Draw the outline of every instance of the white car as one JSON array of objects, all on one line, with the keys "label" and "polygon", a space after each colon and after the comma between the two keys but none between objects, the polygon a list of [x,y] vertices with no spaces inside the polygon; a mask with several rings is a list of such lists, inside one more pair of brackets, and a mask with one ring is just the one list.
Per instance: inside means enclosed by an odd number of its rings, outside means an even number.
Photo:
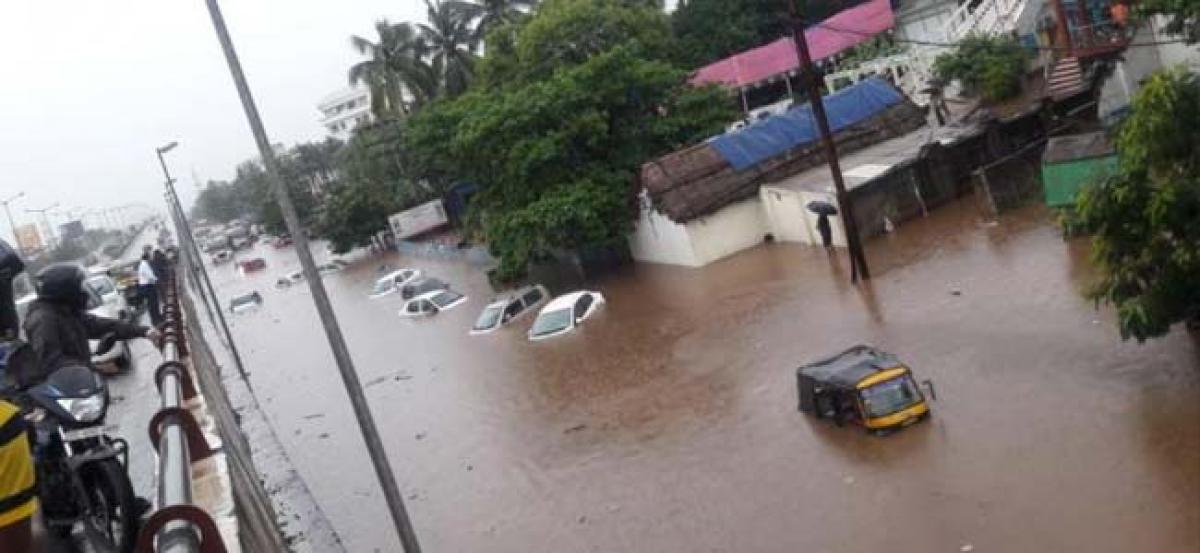
[{"label": "white car", "polygon": [[339,272],[346,268],[349,264],[343,260],[335,259],[330,262],[320,265],[317,268],[319,275],[324,276]]},{"label": "white car", "polygon": [[373,299],[387,296],[400,290],[402,286],[422,276],[422,271],[415,269],[401,269],[389,273],[378,279],[375,284],[369,297]]},{"label": "white car", "polygon": [[287,288],[304,280],[303,272],[299,271],[295,271],[283,277],[280,277],[275,283],[275,288],[280,289]]},{"label": "white car", "polygon": [[103,305],[108,307],[107,311],[112,313],[113,318],[117,318],[121,320],[129,320],[132,312],[128,307],[125,297],[118,289],[115,281],[105,273],[93,272],[86,280],[87,285],[98,297]]},{"label": "white car", "polygon": [[255,310],[260,307],[263,302],[262,296],[256,291],[234,297],[230,301],[230,312],[234,314],[240,314],[249,311]]},{"label": "white car", "polygon": [[585,320],[593,315],[605,301],[603,297],[599,292],[587,291],[578,291],[559,296],[543,307],[528,333],[529,339],[534,341],[546,339],[564,334],[572,331]]},{"label": "white car", "polygon": [[511,294],[489,303],[483,310],[470,331],[471,336],[490,333],[530,313],[547,301],[549,294],[544,286],[536,285],[520,289]]},{"label": "white car", "polygon": [[443,311],[451,309],[465,302],[468,297],[448,289],[444,289],[425,293],[408,300],[398,314],[403,317],[418,317],[431,316]]}]

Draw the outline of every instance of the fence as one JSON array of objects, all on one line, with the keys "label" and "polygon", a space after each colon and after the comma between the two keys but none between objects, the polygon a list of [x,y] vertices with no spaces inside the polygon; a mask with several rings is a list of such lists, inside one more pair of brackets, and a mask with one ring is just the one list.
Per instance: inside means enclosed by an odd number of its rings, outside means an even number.
[{"label": "fence", "polygon": [[193,463],[214,455],[196,419],[184,403],[197,397],[188,366],[182,361],[188,351],[184,334],[184,323],[175,278],[165,279],[163,363],[156,369],[155,378],[161,400],[161,408],[151,419],[149,427],[150,440],[159,453],[157,509],[143,525],[136,544],[138,553],[224,553],[226,548],[216,524],[208,513],[193,503]]},{"label": "fence", "polygon": [[[207,275],[200,252],[172,197],[168,196],[179,245],[177,300],[183,317],[187,349],[197,388],[203,395],[222,442],[222,451],[228,472],[237,520],[237,536],[242,549],[251,552],[285,551],[344,552],[344,546],[288,457],[254,396],[232,334],[225,323],[220,300]],[[223,371],[231,366],[237,371]],[[203,306],[204,318],[197,303]]]}]

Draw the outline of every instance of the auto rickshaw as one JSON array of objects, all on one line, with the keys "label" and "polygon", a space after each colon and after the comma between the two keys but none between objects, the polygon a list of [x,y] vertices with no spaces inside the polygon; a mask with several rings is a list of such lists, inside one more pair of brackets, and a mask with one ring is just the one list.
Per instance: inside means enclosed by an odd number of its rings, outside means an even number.
[{"label": "auto rickshaw", "polygon": [[[916,382],[910,369],[895,356],[866,345],[856,345],[834,356],[802,366],[797,371],[799,410],[817,417],[831,419],[840,426],[845,423],[858,424],[869,431],[882,433],[914,424],[928,417],[930,412],[925,396]],[[937,399],[932,384],[925,380],[931,399]]]}]

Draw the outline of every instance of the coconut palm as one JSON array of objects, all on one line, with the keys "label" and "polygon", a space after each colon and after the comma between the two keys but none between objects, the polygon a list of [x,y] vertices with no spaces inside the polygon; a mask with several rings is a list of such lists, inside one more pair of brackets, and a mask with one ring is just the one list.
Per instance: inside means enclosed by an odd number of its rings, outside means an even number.
[{"label": "coconut palm", "polygon": [[424,60],[427,50],[425,44],[416,28],[410,23],[393,24],[381,19],[375,26],[379,39],[377,43],[358,36],[351,36],[351,45],[367,59],[351,67],[348,78],[352,85],[363,83],[370,87],[372,103],[372,113],[378,118],[382,118],[409,113],[415,105],[422,105],[432,100],[436,96],[438,88],[436,76],[432,69]]},{"label": "coconut palm", "polygon": [[455,0],[447,3],[452,5],[475,23],[473,34],[473,42],[477,47],[491,30],[500,26],[518,21],[536,7],[537,0]]},{"label": "coconut palm", "polygon": [[474,31],[471,25],[470,14],[463,11],[458,2],[443,2],[439,0],[426,0],[428,23],[418,24],[421,38],[430,64],[441,85],[441,89],[446,95],[455,96],[466,91],[473,76],[475,56],[472,50],[474,43]]}]

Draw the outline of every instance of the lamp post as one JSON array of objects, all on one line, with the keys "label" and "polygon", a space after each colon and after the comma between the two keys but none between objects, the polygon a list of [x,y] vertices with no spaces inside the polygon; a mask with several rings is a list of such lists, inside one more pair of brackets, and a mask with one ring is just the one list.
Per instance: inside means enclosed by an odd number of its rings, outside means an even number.
[{"label": "lamp post", "polygon": [[14,220],[12,216],[9,204],[14,201],[21,198],[26,194],[22,191],[6,199],[0,201],[3,204],[13,238],[14,242],[16,242],[17,248],[20,253],[25,254],[24,249],[19,240],[17,234]]},{"label": "lamp post", "polygon": [[179,231],[187,235],[179,237],[180,245],[186,248],[187,253],[195,261],[195,265],[202,277],[204,285],[213,301],[215,313],[224,334],[227,338],[231,352],[240,375],[245,379],[246,375],[243,363],[218,301],[216,293],[202,260],[202,255],[195,243],[192,230],[175,190],[174,182],[165,163],[164,154],[178,146],[177,142],[173,141],[155,150],[165,179],[166,196],[169,214],[173,215],[178,222]]},{"label": "lamp post", "polygon": [[48,239],[47,246],[53,247],[56,241],[52,228],[47,217],[47,212],[48,212],[58,207],[60,203],[56,202],[49,206],[39,209],[34,209],[28,208],[24,211],[28,213],[37,213],[41,215],[42,222],[46,233],[47,241]]},{"label": "lamp post", "polygon": [[357,421],[403,551],[407,553],[420,553],[420,547],[389,460],[346,342],[322,279],[318,274],[306,236],[284,180],[278,160],[267,134],[220,9],[217,0],[205,0],[211,20],[244,111],[251,132],[266,170],[268,181],[293,241],[300,264]]}]

